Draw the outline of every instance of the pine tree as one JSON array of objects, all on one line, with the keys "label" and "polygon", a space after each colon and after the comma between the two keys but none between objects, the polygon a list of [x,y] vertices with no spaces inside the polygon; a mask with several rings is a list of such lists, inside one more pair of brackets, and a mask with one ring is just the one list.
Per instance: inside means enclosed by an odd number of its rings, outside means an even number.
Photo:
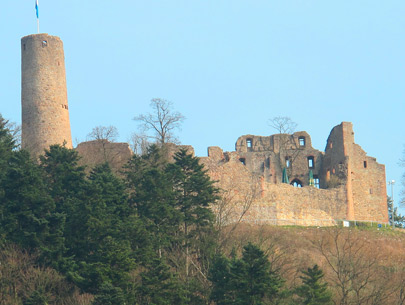
[{"label": "pine tree", "polygon": [[137,291],[137,297],[140,304],[169,305],[174,304],[178,305],[187,304],[184,289],[176,276],[171,272],[169,267],[160,258],[156,257],[146,265],[147,270],[141,274],[141,284]]},{"label": "pine tree", "polygon": [[130,202],[135,208],[136,213],[143,222],[148,231],[152,234],[153,238],[152,242],[155,250],[161,257],[166,248],[175,240],[180,220],[180,213],[176,208],[174,194],[172,188],[172,182],[165,170],[167,163],[162,156],[161,151],[157,146],[151,146],[148,150],[147,154],[140,156],[135,156],[131,159],[126,168],[126,178],[131,194]]},{"label": "pine tree", "polygon": [[229,305],[234,304],[235,298],[235,292],[232,288],[231,283],[231,272],[230,274],[231,263],[229,259],[221,255],[217,255],[213,260],[212,265],[210,269],[210,273],[209,278],[213,285],[211,292],[210,299],[218,305]]},{"label": "pine tree", "polygon": [[322,283],[322,279],[324,275],[322,270],[315,264],[313,268],[308,268],[307,271],[301,271],[304,275],[299,277],[303,280],[303,284],[297,288],[296,293],[302,300],[302,304],[309,305],[316,305],[331,304],[331,293],[327,287],[327,283]]},{"label": "pine tree", "polygon": [[179,264],[185,269],[181,273],[184,279],[189,292],[188,297],[192,303],[202,302],[202,298],[208,297],[208,283],[206,279],[209,272],[209,263],[211,258],[214,253],[216,240],[215,239],[216,233],[213,226],[214,216],[209,204],[214,203],[218,197],[218,191],[213,184],[203,167],[199,162],[198,158],[194,157],[185,150],[182,149],[174,155],[174,163],[169,164],[166,170],[172,182],[172,186],[174,195],[176,208],[179,212],[182,220],[179,224],[179,241],[174,247],[178,252]]},{"label": "pine tree", "polygon": [[250,243],[244,247],[242,257],[239,259],[235,257],[230,260],[224,257],[216,259],[211,269],[210,278],[213,283],[213,287],[211,295],[211,299],[219,305],[237,304],[244,305],[258,305],[271,303],[279,296],[280,290],[284,282],[281,278],[278,273],[271,271],[271,266],[267,257],[261,249]]}]

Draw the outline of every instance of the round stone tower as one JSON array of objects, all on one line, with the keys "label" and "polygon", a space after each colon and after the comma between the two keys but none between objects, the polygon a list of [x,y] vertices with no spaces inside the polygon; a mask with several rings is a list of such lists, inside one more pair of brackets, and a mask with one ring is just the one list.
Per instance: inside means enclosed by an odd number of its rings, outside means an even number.
[{"label": "round stone tower", "polygon": [[22,137],[21,141],[22,148],[28,150],[32,155],[36,157],[41,154],[52,144],[65,144],[66,147],[72,148],[72,143],[69,118],[67,94],[65,70],[63,44],[60,38],[46,34],[36,34],[27,36],[21,38],[22,59],[22,91],[21,95],[22,99]]}]

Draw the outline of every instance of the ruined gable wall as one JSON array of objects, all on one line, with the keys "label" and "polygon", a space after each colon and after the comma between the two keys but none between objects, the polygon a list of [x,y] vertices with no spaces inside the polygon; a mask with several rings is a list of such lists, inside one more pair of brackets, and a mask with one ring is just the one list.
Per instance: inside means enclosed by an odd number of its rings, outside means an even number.
[{"label": "ruined gable wall", "polygon": [[387,222],[388,218],[386,200],[385,166],[377,163],[375,158],[369,157],[363,149],[354,142],[354,135],[352,123],[348,122],[342,122],[341,124],[333,128],[327,142],[322,173],[325,183],[334,177],[339,178],[341,184],[345,185],[347,196],[347,219],[352,220],[376,221]]},{"label": "ruined gable wall", "polygon": [[[281,183],[283,167],[286,167],[286,158],[288,158],[290,165],[288,169],[287,168],[290,181],[297,180],[303,185],[308,185],[309,181],[309,171],[312,170],[314,176],[320,178],[322,163],[323,153],[313,148],[309,134],[304,131],[297,132],[292,135],[280,134],[264,137],[260,136],[246,135],[239,137],[236,143],[236,152],[238,153],[240,161],[244,163],[249,170],[264,177],[265,181],[274,184]],[[309,157],[313,158],[312,167],[309,167]],[[299,142],[301,137],[304,142]]]}]

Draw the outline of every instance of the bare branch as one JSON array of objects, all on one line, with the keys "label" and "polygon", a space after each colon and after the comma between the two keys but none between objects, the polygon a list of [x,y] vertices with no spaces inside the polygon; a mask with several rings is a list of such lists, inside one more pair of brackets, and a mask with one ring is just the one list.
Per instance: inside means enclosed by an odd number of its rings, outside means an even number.
[{"label": "bare branch", "polygon": [[168,101],[163,99],[156,98],[152,99],[150,105],[152,109],[152,113],[144,114],[134,117],[134,121],[139,121],[140,127],[143,132],[152,132],[148,137],[154,139],[158,143],[162,144],[171,143],[177,143],[178,140],[173,131],[176,129],[180,129],[181,125],[185,118],[181,113],[177,112],[173,112],[172,107],[172,103]]},{"label": "bare branch", "polygon": [[291,120],[292,119],[288,117],[284,117],[278,116],[280,117],[274,117],[268,120],[268,125],[277,130],[279,134],[290,134],[294,133],[297,126],[297,124]]},{"label": "bare branch", "polygon": [[92,129],[92,132],[87,135],[87,138],[93,140],[103,140],[111,142],[115,142],[119,134],[117,128],[114,126],[97,126]]}]

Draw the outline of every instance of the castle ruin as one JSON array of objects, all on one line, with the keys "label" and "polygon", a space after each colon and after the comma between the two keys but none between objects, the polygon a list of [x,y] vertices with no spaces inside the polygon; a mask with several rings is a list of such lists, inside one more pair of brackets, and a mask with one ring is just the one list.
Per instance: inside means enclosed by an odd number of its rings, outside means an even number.
[{"label": "castle ruin", "polygon": [[[325,152],[313,149],[309,134],[303,131],[292,134],[278,134],[265,137],[261,136],[247,135],[238,138],[234,152],[224,152],[218,147],[208,147],[208,157],[200,158],[212,179],[218,181],[218,185],[230,199],[225,205],[230,205],[229,212],[225,217],[230,223],[238,220],[243,213],[243,221],[254,223],[294,224],[309,225],[333,225],[338,220],[348,220],[387,223],[388,219],[385,178],[385,166],[378,163],[375,158],[369,157],[361,147],[355,143],[352,122],[343,122],[333,128],[328,138]],[[289,181],[283,181],[283,170],[287,174]]]},{"label": "castle ruin", "polygon": [[[370,221],[384,223],[388,222],[384,165],[377,163],[375,158],[369,157],[359,145],[355,144],[352,123],[344,122],[332,129],[324,152],[314,149],[309,134],[303,131],[292,134],[279,134],[268,136],[245,135],[238,138],[234,152],[224,152],[218,147],[208,147],[208,157],[200,157],[208,173],[221,190],[222,199],[212,207],[217,216],[217,220],[225,224],[241,221],[256,223],[312,225],[334,225],[339,220]],[[60,144],[72,149],[67,96],[63,44],[60,38],[46,34],[37,34],[23,37],[21,41],[22,59],[22,148],[28,150],[34,158],[43,153],[51,144]],[[86,165],[91,166],[108,161],[117,171],[131,158],[131,152],[127,143],[111,143],[105,140],[80,143],[76,148]],[[191,146],[187,146],[188,151],[194,152]],[[172,145],[171,150],[179,149]]]}]

